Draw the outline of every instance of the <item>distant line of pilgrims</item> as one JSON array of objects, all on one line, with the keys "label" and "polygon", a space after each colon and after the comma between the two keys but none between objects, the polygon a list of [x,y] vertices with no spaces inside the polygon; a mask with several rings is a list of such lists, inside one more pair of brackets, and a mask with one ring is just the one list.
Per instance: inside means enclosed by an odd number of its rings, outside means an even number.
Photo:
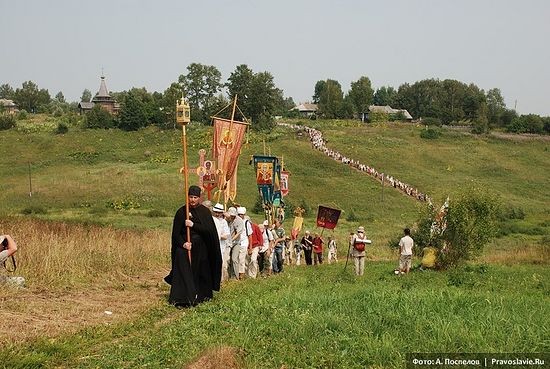
[{"label": "distant line of pilgrims", "polygon": [[284,123],[279,123],[279,125],[285,126],[297,130],[305,130],[308,134],[313,147],[335,160],[348,165],[362,172],[364,172],[376,179],[384,183],[388,183],[393,187],[399,190],[403,193],[416,199],[419,201],[424,201],[431,202],[431,199],[428,195],[421,192],[412,186],[397,179],[390,175],[382,173],[370,166],[361,163],[357,160],[351,159],[337,151],[328,148],[326,145],[321,132],[311,127]]}]

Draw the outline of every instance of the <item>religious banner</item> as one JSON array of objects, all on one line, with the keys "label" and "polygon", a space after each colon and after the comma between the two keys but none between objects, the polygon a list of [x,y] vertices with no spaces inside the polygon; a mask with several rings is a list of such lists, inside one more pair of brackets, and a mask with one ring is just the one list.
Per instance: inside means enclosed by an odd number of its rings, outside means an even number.
[{"label": "religious banner", "polygon": [[318,227],[329,229],[334,229],[336,226],[340,216],[342,210],[327,207],[319,205],[316,223]]},{"label": "religious banner", "polygon": [[295,218],[294,219],[293,225],[291,231],[291,239],[294,240],[297,238],[302,229],[303,223],[303,219],[304,221],[303,215],[305,211],[300,207],[297,207],[294,211]]},{"label": "religious banner", "polygon": [[278,159],[275,157],[271,156],[253,155],[253,163],[255,170],[256,181],[260,195],[264,204],[272,204],[274,197],[274,187],[276,176],[276,170]]},{"label": "religious banner", "polygon": [[217,162],[217,167],[221,174],[220,183],[230,180],[234,175],[240,153],[242,143],[246,130],[247,124],[239,121],[232,121],[221,118],[214,118],[213,121],[214,130],[213,139],[213,148],[212,146],[213,157]]},{"label": "religious banner", "polygon": [[290,173],[287,171],[281,171],[281,177],[280,190],[283,196],[285,196],[288,194],[289,190],[289,177]]}]

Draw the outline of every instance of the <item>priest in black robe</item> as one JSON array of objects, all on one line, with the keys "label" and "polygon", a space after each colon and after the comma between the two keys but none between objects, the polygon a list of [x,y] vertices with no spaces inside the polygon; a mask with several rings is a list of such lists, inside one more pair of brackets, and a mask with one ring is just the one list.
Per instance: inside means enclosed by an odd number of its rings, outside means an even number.
[{"label": "priest in black robe", "polygon": [[[189,211],[189,220],[186,220],[186,208],[184,204],[175,214],[172,231],[172,244],[171,251],[172,269],[170,273],[164,280],[171,285],[169,303],[181,308],[198,304],[213,297],[213,291],[219,291],[221,278],[221,265],[222,261],[218,235],[210,210],[201,204],[201,189],[197,186],[190,186],[188,191]],[[190,244],[187,239],[187,227],[190,227]]]}]

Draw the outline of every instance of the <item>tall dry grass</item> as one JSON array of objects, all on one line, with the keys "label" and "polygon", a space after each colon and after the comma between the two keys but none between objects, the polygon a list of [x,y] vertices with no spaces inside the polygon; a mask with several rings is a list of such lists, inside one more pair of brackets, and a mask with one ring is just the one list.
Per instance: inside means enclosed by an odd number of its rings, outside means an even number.
[{"label": "tall dry grass", "polygon": [[124,278],[143,275],[151,271],[169,267],[169,231],[150,230],[146,231],[121,230],[105,227],[45,221],[33,219],[10,218],[0,220],[0,234],[11,234],[18,245],[16,275],[25,277],[28,288],[45,289],[56,289],[95,283],[111,282]]}]

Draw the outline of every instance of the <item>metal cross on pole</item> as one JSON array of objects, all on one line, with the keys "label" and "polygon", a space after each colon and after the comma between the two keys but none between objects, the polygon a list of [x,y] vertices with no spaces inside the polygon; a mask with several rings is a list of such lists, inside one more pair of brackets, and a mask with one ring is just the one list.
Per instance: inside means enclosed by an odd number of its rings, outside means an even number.
[{"label": "metal cross on pole", "polygon": [[[182,135],[183,157],[183,164],[184,184],[185,190],[183,191],[188,191],[189,186],[188,183],[188,167],[187,148],[186,125],[190,123],[190,107],[188,102],[182,96],[181,100],[177,100],[176,105],[176,122],[182,126]],[[190,195],[186,194],[186,200],[185,204],[186,210],[186,220],[189,220],[189,196]],[[186,230],[187,242],[191,242],[190,232],[190,228],[186,226]],[[190,264],[191,262],[191,252],[188,248],[187,252]]]}]

